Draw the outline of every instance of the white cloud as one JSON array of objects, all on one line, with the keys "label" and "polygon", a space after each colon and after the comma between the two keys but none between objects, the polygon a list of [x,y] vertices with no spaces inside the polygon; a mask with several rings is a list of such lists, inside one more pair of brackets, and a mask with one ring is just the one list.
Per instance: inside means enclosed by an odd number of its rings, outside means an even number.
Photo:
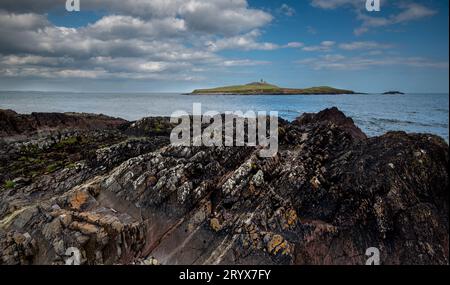
[{"label": "white cloud", "polygon": [[358,12],[358,19],[362,21],[362,25],[354,31],[356,35],[360,35],[367,32],[371,29],[375,28],[391,26],[397,24],[402,24],[421,19],[426,17],[433,16],[437,12],[433,10],[422,5],[411,2],[412,3],[403,3],[398,6],[402,10],[400,13],[391,15],[387,17],[376,17],[370,16],[362,12]]},{"label": "white cloud", "polygon": [[365,9],[365,4],[366,0],[311,0],[311,5],[318,8],[325,9],[335,9],[343,7],[347,7],[355,11],[357,18],[361,23],[361,25],[353,30],[356,35],[360,35],[365,33],[372,29],[390,26],[398,24],[403,24],[432,16],[438,12],[425,6],[412,1],[400,2],[386,0],[382,1],[382,8],[391,5],[397,8],[399,12],[391,14],[387,16],[374,16],[374,13],[368,13]]},{"label": "white cloud", "polygon": [[226,60],[222,63],[224,67],[225,66],[229,67],[240,66],[251,66],[266,65],[271,63],[267,61],[255,61],[253,60],[245,59],[243,60]]},{"label": "white cloud", "polygon": [[419,68],[428,68],[449,69],[449,63],[448,62],[430,60],[430,59],[419,57],[373,57],[351,56],[345,56],[338,54],[329,54],[318,57],[310,58],[297,61],[298,64],[310,67],[315,70],[343,70],[347,71],[352,70],[363,70],[377,67],[400,66],[405,66]]},{"label": "white cloud", "polygon": [[278,10],[278,11],[286,16],[290,17],[295,15],[296,11],[295,9],[284,3],[283,3]]},{"label": "white cloud", "polygon": [[84,31],[97,39],[120,38],[160,38],[180,36],[183,33],[187,31],[186,23],[183,19],[173,18],[154,19],[147,21],[129,16],[112,15],[110,16],[106,16],[93,24],[88,26]]},{"label": "white cloud", "polygon": [[[191,31],[230,35],[248,31],[264,26],[272,20],[272,16],[268,13],[261,10],[249,8],[248,4],[246,0],[140,0],[127,1],[119,0],[91,0],[87,1],[82,1],[81,6],[84,11],[93,10],[106,10],[112,14],[121,15],[127,15],[144,19],[167,18],[179,18],[184,20],[187,27]],[[27,12],[44,13],[53,8],[60,8],[64,5],[64,1],[44,0],[37,1],[35,0],[2,0],[2,9],[11,12]]]},{"label": "white cloud", "polygon": [[228,49],[253,50],[274,50],[280,47],[276,44],[265,42],[257,42],[257,38],[261,35],[261,32],[257,30],[254,30],[246,34],[232,37],[224,38],[214,41],[210,41],[206,44],[209,50],[214,51],[218,51]]},{"label": "white cloud", "polygon": [[262,27],[272,21],[272,16],[264,11],[248,8],[248,3],[244,0],[235,1],[227,0],[215,0],[211,1],[191,0],[189,1],[183,1],[179,8],[179,16],[185,19],[187,26],[194,31],[198,31],[217,34],[233,35]]},{"label": "white cloud", "polygon": [[324,9],[334,9],[338,8],[342,6],[349,6],[357,8],[361,8],[365,7],[366,0],[312,0],[311,3],[312,6]]},{"label": "white cloud", "polygon": [[311,46],[304,46],[303,49],[304,51],[311,52],[324,52],[329,51],[333,48],[336,43],[333,41],[322,41],[319,45]]},{"label": "white cloud", "polygon": [[[95,9],[108,10],[109,14],[89,25],[77,28],[58,27],[49,22],[44,12],[64,4],[54,1],[21,0],[20,6],[17,1],[3,0],[0,12],[0,67],[2,76],[58,77],[95,78],[163,78],[194,79],[189,73],[208,70],[208,66],[221,66],[225,67],[267,64],[267,62],[244,59],[224,59],[214,52],[224,49],[249,49],[272,50],[282,47],[272,43],[257,41],[261,34],[258,29],[266,25],[272,20],[272,16],[264,11],[250,8],[246,0],[148,0],[121,1],[117,0],[101,0],[83,1],[82,10]],[[212,43],[217,47],[205,46],[206,42]]]},{"label": "white cloud", "polygon": [[357,41],[355,42],[343,43],[339,45],[339,48],[345,50],[349,51],[360,50],[364,50],[383,49],[387,49],[392,48],[392,45],[386,44],[382,44],[377,42],[369,41]]},{"label": "white cloud", "polygon": [[304,44],[300,42],[290,42],[283,47],[288,48],[300,48],[304,46]]},{"label": "white cloud", "polygon": [[48,26],[49,24],[48,20],[44,16],[32,13],[20,14],[8,13],[0,9],[0,26],[3,29],[7,29],[12,32],[16,30],[36,30]]},{"label": "white cloud", "polygon": [[210,51],[218,51],[231,49],[238,50],[243,50],[247,51],[252,50],[263,50],[267,51],[274,50],[282,48],[299,48],[303,46],[303,43],[299,42],[290,42],[284,45],[280,45],[268,42],[259,42],[258,39],[261,35],[261,32],[258,30],[254,30],[250,32],[242,35],[222,38],[218,40],[212,40],[207,42],[206,45]]},{"label": "white cloud", "polygon": [[437,13],[436,11],[421,5],[412,2],[410,3],[403,3],[399,6],[404,9],[401,13],[395,16],[391,19],[393,23],[401,23],[415,20],[427,17],[432,16]]}]

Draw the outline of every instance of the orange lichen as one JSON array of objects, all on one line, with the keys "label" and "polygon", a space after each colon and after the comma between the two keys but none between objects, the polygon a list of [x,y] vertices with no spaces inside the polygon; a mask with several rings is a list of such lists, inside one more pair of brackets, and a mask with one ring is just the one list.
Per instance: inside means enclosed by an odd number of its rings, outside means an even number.
[{"label": "orange lichen", "polygon": [[73,222],[70,226],[72,229],[77,230],[86,235],[91,235],[97,233],[99,230],[100,229],[96,226],[91,224],[85,223]]},{"label": "orange lichen", "polygon": [[216,218],[212,218],[210,222],[210,225],[213,230],[217,232],[221,230],[221,225],[218,219]]},{"label": "orange lichen", "polygon": [[284,239],[281,235],[275,234],[269,242],[268,241],[267,248],[268,252],[274,255],[277,255],[281,250],[281,254],[286,255],[290,253],[290,249],[289,245]]},{"label": "orange lichen", "polygon": [[76,210],[80,210],[82,206],[86,203],[89,197],[88,193],[87,193],[84,191],[78,191],[80,192],[76,192],[72,197],[70,201],[71,208],[75,209]]},{"label": "orange lichen", "polygon": [[291,209],[287,211],[286,216],[287,225],[290,227],[294,225],[297,221],[298,217],[296,211],[293,209]]}]

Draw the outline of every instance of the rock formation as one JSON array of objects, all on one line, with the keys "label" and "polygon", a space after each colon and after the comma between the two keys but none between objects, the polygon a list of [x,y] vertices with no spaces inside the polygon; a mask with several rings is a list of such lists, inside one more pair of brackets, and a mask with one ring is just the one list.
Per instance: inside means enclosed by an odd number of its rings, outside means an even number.
[{"label": "rock formation", "polygon": [[316,114],[305,114],[292,123],[279,119],[280,151],[271,159],[259,157],[257,149],[252,147],[174,147],[169,144],[170,124],[168,118],[148,118],[135,122],[93,115],[59,114],[19,115],[11,111],[0,111],[0,183],[0,264],[65,264],[67,249],[73,247],[79,250],[82,264],[362,264],[367,260],[366,249],[375,246],[381,251],[381,264],[449,264],[449,237],[448,146],[443,139],[432,135],[392,132],[380,137],[368,138],[353,122],[334,107]]}]

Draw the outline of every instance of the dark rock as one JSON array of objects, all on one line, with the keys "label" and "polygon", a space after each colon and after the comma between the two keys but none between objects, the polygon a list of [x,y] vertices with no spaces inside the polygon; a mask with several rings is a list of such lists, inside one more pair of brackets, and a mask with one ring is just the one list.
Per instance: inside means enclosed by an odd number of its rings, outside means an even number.
[{"label": "dark rock", "polygon": [[294,124],[302,125],[317,124],[327,124],[329,123],[337,125],[341,129],[345,131],[349,134],[355,139],[360,140],[364,140],[368,137],[354,124],[354,122],[351,118],[347,117],[340,111],[336,107],[332,107],[334,108],[324,110],[316,114],[305,113],[294,121]]},{"label": "dark rock", "polygon": [[387,91],[389,92],[384,92],[383,95],[404,95],[405,93],[398,91]]},{"label": "dark rock", "polygon": [[[108,145],[92,141],[93,133],[87,130],[81,131],[80,135],[92,150],[91,155],[86,155],[78,148],[62,147],[78,157],[76,167],[38,175],[25,184],[20,177],[14,189],[0,188],[0,264],[65,264],[65,250],[71,247],[79,249],[84,264],[365,264],[367,248],[376,247],[380,250],[382,264],[449,264],[448,145],[437,136],[392,132],[380,137],[368,138],[351,120],[334,107],[316,114],[306,114],[291,123],[280,119],[280,150],[274,158],[261,158],[254,147],[172,147],[168,142],[171,126],[167,118],[151,118],[96,130],[96,134],[104,134],[106,142],[113,132],[118,139]],[[16,140],[4,140],[6,158],[14,163]],[[38,151],[50,155],[62,149],[50,147]]]},{"label": "dark rock", "polygon": [[38,131],[49,130],[57,130],[66,128],[77,129],[96,129],[115,128],[127,123],[124,119],[113,118],[103,115],[97,115],[78,113],[33,113],[29,115],[22,115],[10,110],[0,110],[0,137],[19,135],[29,135]]}]

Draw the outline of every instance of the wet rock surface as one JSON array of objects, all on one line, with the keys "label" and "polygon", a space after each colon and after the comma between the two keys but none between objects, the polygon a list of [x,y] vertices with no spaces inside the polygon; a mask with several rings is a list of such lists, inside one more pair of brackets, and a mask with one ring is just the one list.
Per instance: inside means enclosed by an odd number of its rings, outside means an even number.
[{"label": "wet rock surface", "polygon": [[[0,264],[66,264],[69,247],[80,251],[80,264],[366,264],[366,248],[377,247],[380,251],[382,264],[449,264],[449,247],[448,145],[440,138],[432,135],[392,132],[380,137],[369,138],[344,114],[334,108],[315,114],[305,114],[293,122],[279,121],[279,153],[271,158],[262,158],[255,147],[175,147],[168,144],[172,126],[167,118],[146,118],[135,123],[101,116],[102,125],[96,115],[83,115],[81,125],[55,123],[51,129],[29,117],[2,110],[0,118],[1,169],[0,208]],[[55,114],[45,116],[46,120],[58,122],[52,118]],[[16,125],[11,128],[11,119]]]}]

